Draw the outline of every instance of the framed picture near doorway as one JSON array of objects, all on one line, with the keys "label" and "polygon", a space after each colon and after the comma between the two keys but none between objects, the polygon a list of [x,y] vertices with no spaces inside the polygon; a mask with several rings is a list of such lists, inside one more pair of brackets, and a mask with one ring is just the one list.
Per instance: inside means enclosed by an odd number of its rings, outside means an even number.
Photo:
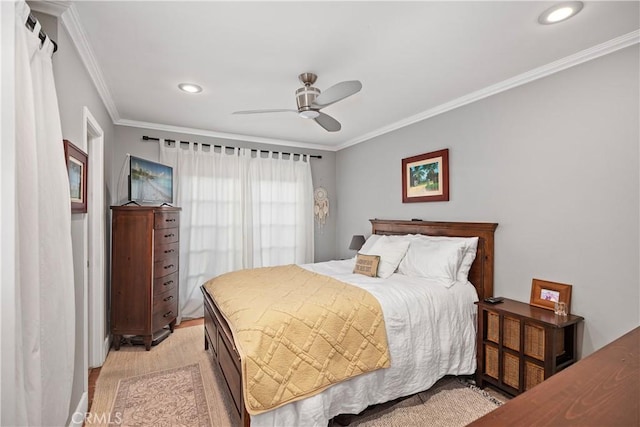
[{"label": "framed picture near doorway", "polygon": [[88,158],[87,154],[82,151],[68,140],[64,140],[64,149],[67,167],[70,188],[71,208],[71,213],[87,213],[87,176]]},{"label": "framed picture near doorway", "polygon": [[436,151],[402,159],[402,203],[421,202],[444,201],[449,201],[449,170],[448,161],[449,153],[447,149]]}]

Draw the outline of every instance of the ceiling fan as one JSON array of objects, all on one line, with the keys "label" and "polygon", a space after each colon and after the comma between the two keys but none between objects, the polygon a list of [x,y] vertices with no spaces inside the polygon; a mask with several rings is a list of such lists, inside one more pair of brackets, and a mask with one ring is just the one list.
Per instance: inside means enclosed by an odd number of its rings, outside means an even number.
[{"label": "ceiling fan", "polygon": [[273,109],[257,110],[237,111],[232,114],[248,114],[267,113],[290,112],[296,113],[300,117],[308,119],[314,119],[321,127],[330,132],[335,132],[341,130],[341,125],[336,119],[318,110],[333,104],[354,94],[361,90],[362,86],[361,82],[356,80],[340,82],[323,92],[312,86],[317,79],[317,75],[313,73],[302,73],[297,77],[305,85],[296,91],[296,97],[298,109]]}]

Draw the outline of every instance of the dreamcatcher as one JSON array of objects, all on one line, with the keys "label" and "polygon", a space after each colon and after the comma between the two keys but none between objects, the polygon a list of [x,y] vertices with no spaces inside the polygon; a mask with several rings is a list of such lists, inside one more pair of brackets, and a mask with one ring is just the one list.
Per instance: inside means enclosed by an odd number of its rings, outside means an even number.
[{"label": "dreamcatcher", "polygon": [[329,202],[328,197],[327,190],[322,187],[318,187],[318,188],[314,190],[314,215],[317,222],[322,226],[325,224],[326,218],[329,213]]}]

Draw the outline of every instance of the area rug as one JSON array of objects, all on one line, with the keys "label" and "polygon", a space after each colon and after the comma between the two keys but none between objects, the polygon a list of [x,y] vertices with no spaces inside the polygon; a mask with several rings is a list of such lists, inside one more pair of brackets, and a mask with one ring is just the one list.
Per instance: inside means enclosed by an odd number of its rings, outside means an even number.
[{"label": "area rug", "polygon": [[[182,328],[176,328],[174,333],[149,351],[142,346],[122,345],[119,351],[111,349],[97,379],[94,396],[86,424],[88,426],[154,426],[163,424],[156,420],[157,415],[169,409],[171,405],[157,405],[148,411],[136,408],[137,403],[154,405],[153,401],[147,402],[144,397],[133,398],[137,388],[145,388],[140,385],[146,383],[150,397],[159,400],[164,397],[162,393],[169,393],[176,402],[184,402],[175,407],[186,408],[188,400],[183,394],[184,390],[189,397],[194,395],[189,389],[173,389],[169,392],[162,391],[162,387],[156,387],[156,380],[158,386],[170,383],[166,378],[168,373],[185,378],[197,388],[199,375],[205,402],[199,397],[195,402],[203,402],[208,412],[207,418],[199,412],[198,421],[186,423],[172,421],[164,426],[182,425],[187,426],[209,425],[214,426],[230,426],[231,418],[227,409],[233,405],[223,391],[224,382],[219,371],[212,364],[207,353],[204,349],[204,333],[202,325]],[[127,411],[146,414],[138,417],[133,421],[129,418],[122,419],[123,414],[126,418]],[[122,408],[121,397],[126,392],[129,397],[123,410],[115,408]],[[198,367],[198,376],[194,374],[194,365]],[[115,410],[122,410],[119,417],[115,415]],[[186,371],[192,375],[190,381]],[[202,424],[199,420],[205,420],[207,424]]]},{"label": "area rug", "polygon": [[401,400],[368,408],[361,414],[351,419],[350,427],[402,427],[415,426],[452,427],[465,426],[501,405],[503,402],[476,387],[456,378],[447,377],[437,382],[430,390],[417,394]]},{"label": "area rug", "polygon": [[[122,346],[119,351],[111,350],[97,380],[92,404],[86,425],[91,427],[101,425],[140,426],[199,426],[208,425],[216,427],[231,426],[230,408],[234,408],[225,390],[224,380],[219,370],[211,364],[208,353],[204,351],[203,325],[176,329],[172,335],[149,351],[145,351],[144,346]],[[376,406],[353,418],[350,427],[415,426],[464,426],[497,407],[499,402],[481,390],[473,388],[453,377],[440,379],[430,390],[391,403]],[[193,410],[195,404],[198,409],[197,418]],[[205,402],[208,413],[201,411]],[[166,397],[171,402],[162,403]],[[168,418],[172,413],[175,418]]]},{"label": "area rug", "polygon": [[114,406],[111,412],[110,420],[119,420],[122,425],[133,426],[151,425],[156,426],[200,426],[205,427],[211,425],[199,364],[192,364],[187,366],[152,373],[120,380],[116,394]]}]

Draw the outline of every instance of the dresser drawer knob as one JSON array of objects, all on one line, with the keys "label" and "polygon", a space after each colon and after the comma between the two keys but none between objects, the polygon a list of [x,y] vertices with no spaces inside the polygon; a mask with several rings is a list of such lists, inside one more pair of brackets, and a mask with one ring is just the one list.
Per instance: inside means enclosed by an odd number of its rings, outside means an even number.
[{"label": "dresser drawer knob", "polygon": [[173,283],[173,280],[170,280],[164,283],[163,282],[163,286],[167,286]]},{"label": "dresser drawer knob", "polygon": [[165,254],[174,252],[176,250],[172,249],[168,249],[170,250],[165,250],[164,252]]},{"label": "dresser drawer knob", "polygon": [[165,234],[164,237],[167,238],[175,236],[176,235],[172,233],[170,234]]},{"label": "dresser drawer knob", "polygon": [[174,312],[170,311],[163,315],[164,318],[166,318],[172,315],[173,313]]},{"label": "dresser drawer knob", "polygon": [[176,220],[175,218],[171,218],[169,219],[165,219],[166,222],[175,222]]},{"label": "dresser drawer knob", "polygon": [[165,302],[169,301],[173,299],[173,296],[169,296],[163,299],[164,303]]},{"label": "dresser drawer knob", "polygon": [[175,264],[169,264],[169,265],[162,267],[165,269],[169,269],[175,266],[173,265]]}]

